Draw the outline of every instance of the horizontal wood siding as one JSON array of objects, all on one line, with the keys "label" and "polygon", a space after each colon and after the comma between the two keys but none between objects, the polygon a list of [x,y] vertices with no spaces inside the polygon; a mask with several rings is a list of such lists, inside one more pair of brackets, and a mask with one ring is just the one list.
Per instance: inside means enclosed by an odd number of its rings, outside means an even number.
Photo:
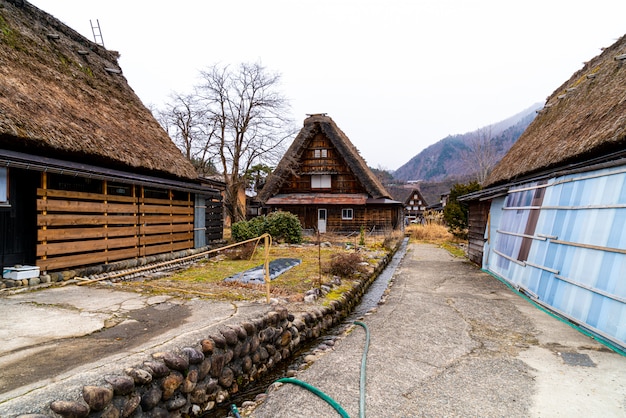
[{"label": "horizontal wood siding", "polygon": [[194,206],[191,194],[187,193],[187,200],[161,199],[111,195],[39,188],[37,192],[37,264],[43,272],[88,265],[106,263],[123,259],[176,251],[193,247],[193,217]]},{"label": "horizontal wood siding", "polygon": [[468,220],[469,225],[468,232],[468,258],[473,262],[482,266],[483,251],[485,240],[484,236],[487,225],[488,216],[490,205],[490,201],[485,202],[470,202]]},{"label": "horizontal wood siding", "polygon": [[188,248],[193,248],[193,233],[194,203],[189,195],[187,200],[170,200],[150,198],[138,198],[139,228],[139,256],[145,256],[176,251]]},{"label": "horizontal wood siding", "polygon": [[[326,228],[327,232],[335,232],[339,233],[359,231],[362,226],[368,231],[377,231],[388,230],[398,228],[397,223],[401,216],[402,207],[398,206],[334,206],[285,206],[277,208],[297,215],[304,229],[317,229],[318,209],[323,208],[327,210],[327,223]],[[353,219],[342,219],[342,209],[350,207],[353,211]]]},{"label": "horizontal wood siding", "polygon": [[205,226],[206,242],[209,243],[223,239],[224,220],[222,196],[219,193],[210,198],[206,196],[205,207],[206,205],[205,214]]}]

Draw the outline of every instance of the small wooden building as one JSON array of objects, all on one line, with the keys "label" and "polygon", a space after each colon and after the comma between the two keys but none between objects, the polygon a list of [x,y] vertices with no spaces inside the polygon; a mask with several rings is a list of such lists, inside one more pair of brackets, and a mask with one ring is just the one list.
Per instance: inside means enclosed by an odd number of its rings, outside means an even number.
[{"label": "small wooden building", "polygon": [[470,221],[470,258],[485,269],[510,283],[534,300],[615,345],[626,349],[626,155],[626,35],[593,59],[549,96],[543,109],[489,176],[483,190],[463,197],[469,205]]},{"label": "small wooden building", "polygon": [[374,175],[347,136],[340,130],[332,119],[324,114],[315,114],[306,118],[303,127],[273,173],[269,177],[258,198],[271,210],[283,210],[296,214],[305,229],[312,229],[321,232],[346,232],[359,231],[362,227],[371,232],[401,229],[403,224],[402,203],[392,199],[376,176]]},{"label": "small wooden building", "polygon": [[428,205],[421,192],[418,188],[413,187],[389,186],[387,188],[391,193],[394,199],[403,203],[404,224],[415,223],[422,223],[424,220],[423,215]]},{"label": "small wooden building", "polygon": [[219,213],[221,226],[221,197],[218,191],[199,182],[195,171],[128,85],[117,62],[118,54],[90,41],[48,14],[25,1],[11,2],[1,1],[0,8],[0,268],[21,264],[39,266],[42,271],[60,270],[205,246],[216,235],[206,236],[207,209]]}]

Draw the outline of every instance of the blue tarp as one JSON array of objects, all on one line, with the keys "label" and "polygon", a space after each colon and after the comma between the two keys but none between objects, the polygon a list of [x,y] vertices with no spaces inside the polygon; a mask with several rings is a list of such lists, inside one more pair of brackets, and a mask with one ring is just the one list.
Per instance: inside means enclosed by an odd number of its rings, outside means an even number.
[{"label": "blue tarp", "polygon": [[[224,281],[229,282],[236,281],[247,284],[265,284],[264,275],[264,265],[260,265],[253,268],[226,278]],[[288,258],[281,258],[269,262],[269,267],[270,279],[273,280],[281,274],[298,265],[301,264],[302,259]]]}]

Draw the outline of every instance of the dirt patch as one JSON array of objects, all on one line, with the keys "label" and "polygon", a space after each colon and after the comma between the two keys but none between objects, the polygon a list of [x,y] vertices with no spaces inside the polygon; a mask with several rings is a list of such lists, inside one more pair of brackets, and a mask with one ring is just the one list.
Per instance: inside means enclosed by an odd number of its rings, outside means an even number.
[{"label": "dirt patch", "polygon": [[183,324],[191,313],[190,307],[183,305],[167,302],[129,312],[123,322],[113,327],[104,329],[82,337],[55,340],[45,344],[45,348],[26,360],[21,359],[5,366],[0,374],[0,394],[15,388],[34,383],[60,374],[82,364],[86,364],[98,359],[130,349],[153,337],[157,336],[170,328]]}]

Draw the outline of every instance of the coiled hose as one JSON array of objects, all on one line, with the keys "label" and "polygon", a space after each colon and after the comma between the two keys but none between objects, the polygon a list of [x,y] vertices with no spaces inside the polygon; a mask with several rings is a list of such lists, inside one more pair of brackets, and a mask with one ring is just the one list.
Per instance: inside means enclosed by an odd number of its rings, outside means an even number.
[{"label": "coiled hose", "polygon": [[[366,333],[366,339],[362,358],[360,374],[360,387],[359,410],[359,418],[365,418],[365,408],[366,404],[365,400],[366,386],[366,369],[367,355],[369,348],[370,333],[366,324],[360,321],[355,321],[354,324],[363,327]],[[325,401],[339,413],[342,418],[350,418],[346,411],[334,400],[329,396],[317,388],[307,383],[297,379],[291,378],[282,378],[277,380],[277,382],[294,384],[302,387],[317,395],[319,397]]]}]

